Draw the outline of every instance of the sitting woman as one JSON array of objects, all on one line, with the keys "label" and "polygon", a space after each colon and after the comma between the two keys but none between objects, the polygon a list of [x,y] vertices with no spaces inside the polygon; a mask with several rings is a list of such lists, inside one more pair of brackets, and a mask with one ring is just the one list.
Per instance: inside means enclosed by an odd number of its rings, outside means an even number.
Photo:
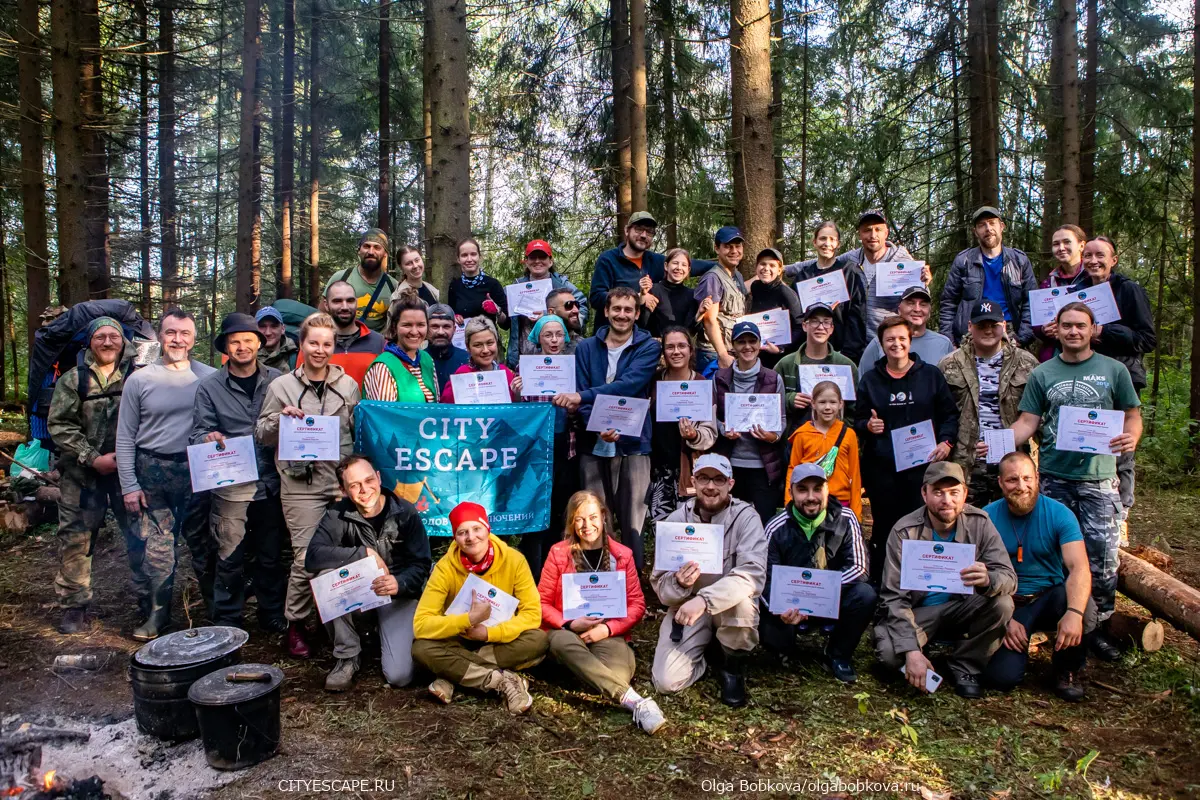
[{"label": "sitting woman", "polygon": [[[437,677],[428,687],[432,696],[449,705],[456,685],[500,694],[509,713],[522,714],[533,705],[527,681],[513,670],[530,668],[543,660],[547,647],[547,636],[541,629],[541,601],[524,557],[491,533],[486,510],[478,504],[463,501],[448,514],[453,530],[453,541],[445,555],[436,564],[415,611],[413,657]],[[483,596],[474,590],[462,613],[447,613],[470,575],[478,576],[487,586],[516,599],[517,607],[511,618],[495,622],[492,617],[501,613]]]},{"label": "sitting woman", "polygon": [[[494,323],[486,317],[474,317],[466,321],[464,336],[470,360],[452,374],[459,374],[500,370],[504,372],[512,398],[519,401],[521,396],[521,383],[505,365],[499,363],[496,359],[499,348],[499,333]],[[455,403],[452,378],[442,390],[441,403]]]},{"label": "sitting woman", "polygon": [[436,389],[437,385],[436,368],[431,356],[424,349],[428,326],[428,307],[412,288],[406,288],[390,303],[384,328],[384,334],[387,341],[383,351],[366,370],[363,380],[363,399],[409,403],[437,403]]},{"label": "sitting woman", "polygon": [[[579,491],[568,502],[564,539],[551,548],[538,588],[541,598],[542,628],[548,632],[550,654],[583,681],[632,712],[634,723],[651,735],[666,722],[655,700],[641,697],[631,686],[636,658],[628,643],[632,629],[644,616],[645,602],[631,550],[609,536],[608,512],[597,495],[587,491]],[[607,577],[617,580],[616,572],[624,575],[626,602],[624,617],[604,619],[587,616],[564,619],[563,576],[575,573],[610,573]]]}]

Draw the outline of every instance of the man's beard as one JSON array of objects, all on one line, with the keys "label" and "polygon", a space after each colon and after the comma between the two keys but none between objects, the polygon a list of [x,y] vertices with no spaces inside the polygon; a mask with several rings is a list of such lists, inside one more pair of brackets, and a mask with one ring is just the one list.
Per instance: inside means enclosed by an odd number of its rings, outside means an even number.
[{"label": "man's beard", "polygon": [[352,311],[348,313],[343,312],[338,314],[333,315],[335,323],[341,328],[349,327],[355,322],[356,312]]},{"label": "man's beard", "polygon": [[452,338],[448,336],[435,336],[431,335],[429,338],[429,343],[431,347],[442,348],[449,346],[452,342]]},{"label": "man's beard", "polygon": [[1010,496],[1006,495],[1005,499],[1012,512],[1018,516],[1025,516],[1032,512],[1037,502],[1038,494],[1036,490],[1028,493],[1024,492]]},{"label": "man's beard", "polygon": [[725,508],[727,504],[727,499],[723,499],[719,495],[711,498],[702,493],[698,493],[696,499],[697,506],[707,512],[714,514],[719,512]]},{"label": "man's beard", "polygon": [[811,512],[805,507],[801,505],[796,506],[797,509],[802,516],[808,520],[814,520],[820,515],[823,509],[821,508],[820,504],[816,504],[815,508]]},{"label": "man's beard", "polygon": [[931,508],[929,514],[939,521],[946,525],[953,525],[957,520],[960,512],[956,511],[948,510],[935,511]]},{"label": "man's beard", "polygon": [[374,272],[379,270],[381,266],[381,260],[374,257],[368,256],[360,259],[361,266],[366,270],[370,272]]}]

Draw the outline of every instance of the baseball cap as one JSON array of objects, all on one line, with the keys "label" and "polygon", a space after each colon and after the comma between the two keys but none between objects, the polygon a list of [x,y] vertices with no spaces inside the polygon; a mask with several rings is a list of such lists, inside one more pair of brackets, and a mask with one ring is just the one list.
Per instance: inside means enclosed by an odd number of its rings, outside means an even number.
[{"label": "baseball cap", "polygon": [[646,226],[657,227],[657,222],[653,216],[647,211],[640,211],[632,213],[627,223],[627,227],[637,224],[648,225]]},{"label": "baseball cap", "polygon": [[772,258],[781,262],[782,263],[784,259],[780,251],[774,248],[766,248],[761,250],[756,257],[756,262],[762,260],[764,256]]},{"label": "baseball cap", "polygon": [[260,323],[265,319],[270,318],[276,320],[281,324],[285,323],[281,314],[274,306],[265,306],[258,311],[255,316],[255,322]]},{"label": "baseball cap", "polygon": [[918,285],[914,285],[906,288],[903,292],[900,299],[904,300],[914,296],[920,296],[931,302],[933,301],[930,293],[924,286]]},{"label": "baseball cap", "polygon": [[1000,322],[1004,321],[1004,317],[1001,307],[996,303],[990,300],[984,299],[975,305],[972,310],[970,320],[970,324],[975,324],[985,321]]},{"label": "baseball cap", "polygon": [[712,453],[706,453],[695,460],[693,467],[693,475],[697,474],[705,469],[712,469],[729,479],[733,478],[731,464],[725,456]]},{"label": "baseball cap", "polygon": [[944,480],[951,480],[967,486],[967,481],[961,465],[948,461],[931,463],[924,472],[923,485],[933,485]]},{"label": "baseball cap", "polygon": [[731,340],[735,341],[742,336],[747,334],[751,334],[761,342],[761,334],[759,328],[755,323],[746,321],[736,322],[733,327],[731,336]]},{"label": "baseball cap", "polygon": [[977,209],[972,215],[971,219],[972,225],[983,219],[991,217],[1003,220],[1003,215],[996,207],[984,205]]},{"label": "baseball cap", "polygon": [[724,226],[716,230],[713,241],[717,244],[726,244],[739,240],[744,241],[744,237],[738,226]]},{"label": "baseball cap", "polygon": [[866,210],[860,214],[856,227],[860,227],[866,224],[889,224],[883,209],[877,208]]},{"label": "baseball cap", "polygon": [[543,252],[548,256],[553,257],[553,253],[550,244],[544,240],[538,239],[530,241],[526,246],[525,251],[526,258],[533,252]]},{"label": "baseball cap", "polygon": [[791,484],[797,484],[808,478],[818,479],[823,482],[827,482],[827,477],[824,468],[815,463],[800,463],[793,469],[791,479]]},{"label": "baseball cap", "polygon": [[833,310],[829,304],[822,302],[815,302],[806,307],[801,319],[806,320],[817,313],[823,313],[832,317],[834,314]]}]

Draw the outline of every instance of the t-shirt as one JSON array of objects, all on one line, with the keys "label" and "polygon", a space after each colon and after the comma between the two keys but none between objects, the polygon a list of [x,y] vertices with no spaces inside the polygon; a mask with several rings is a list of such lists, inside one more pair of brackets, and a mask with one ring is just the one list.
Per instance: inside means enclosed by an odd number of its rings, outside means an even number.
[{"label": "t-shirt", "polygon": [[[927,329],[923,334],[912,339],[910,352],[915,353],[925,362],[936,367],[944,357],[955,350],[953,343],[949,338],[933,330]],[[859,364],[859,372],[865,372],[872,368],[877,361],[885,355],[877,338],[872,338],[865,349]]]},{"label": "t-shirt", "polygon": [[1003,362],[1003,349],[989,358],[975,357],[979,389],[979,416],[980,440],[982,440],[984,429],[1000,430],[1004,427],[1001,420],[999,402],[999,377]]},{"label": "t-shirt", "polygon": [[241,377],[230,373],[230,377],[250,398],[254,398],[259,376],[257,370],[247,377]]},{"label": "t-shirt", "polygon": [[368,283],[362,276],[358,267],[348,269],[335,272],[325,288],[335,280],[344,280],[350,284],[354,290],[357,298],[358,318],[371,330],[381,332],[384,326],[386,314],[396,283],[386,272],[380,274],[384,284],[370,309],[366,308],[375,291],[377,283]]},{"label": "t-shirt", "polygon": [[382,534],[382,531],[387,520],[386,503],[377,515],[370,517],[366,517],[366,520],[374,531],[377,542]]},{"label": "t-shirt", "polygon": [[1036,414],[1041,417],[1041,445],[1039,449],[1039,468],[1042,473],[1067,480],[1092,481],[1116,478],[1116,456],[1060,451],[1055,448],[1059,408],[1063,406],[1112,410],[1126,410],[1140,407],[1140,402],[1127,368],[1115,359],[1094,353],[1082,362],[1065,362],[1060,353],[1032,370],[1019,406],[1019,411]]},{"label": "t-shirt", "polygon": [[[946,592],[931,592],[926,594],[922,602],[922,606],[935,606],[947,603],[955,596]],[[936,531],[932,531],[934,541],[943,542],[952,542],[957,531],[957,527],[949,535],[943,536]]]},{"label": "t-shirt", "polygon": [[1003,260],[1003,252],[992,258],[983,257],[984,285],[983,283],[982,297],[998,304],[1001,308],[1006,321],[1011,321],[1011,316],[1008,308],[1002,281],[1002,275],[1004,267]]},{"label": "t-shirt", "polygon": [[[1061,551],[1062,545],[1083,540],[1079,523],[1067,505],[1041,494],[1031,512],[1023,517],[1013,516],[1005,499],[998,500],[984,507],[1003,540],[1018,578],[1017,595],[1031,595],[1066,582],[1066,572]],[[1021,557],[1018,561],[1018,547]]]}]

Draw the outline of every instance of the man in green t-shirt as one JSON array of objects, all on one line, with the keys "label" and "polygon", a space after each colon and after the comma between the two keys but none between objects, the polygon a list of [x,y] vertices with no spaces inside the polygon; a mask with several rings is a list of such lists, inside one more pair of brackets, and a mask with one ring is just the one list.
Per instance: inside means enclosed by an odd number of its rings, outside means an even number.
[{"label": "man in green t-shirt", "polygon": [[356,294],[358,310],[357,318],[372,331],[382,332],[388,308],[397,283],[387,272],[388,260],[388,239],[386,234],[378,228],[371,228],[362,235],[358,248],[359,266],[355,268],[348,268],[335,272],[323,288],[323,297],[331,284],[338,281],[345,281],[351,285]]},{"label": "man in green t-shirt", "polygon": [[[1142,433],[1140,402],[1127,369],[1121,362],[1094,352],[1091,346],[1098,327],[1091,309],[1080,302],[1071,302],[1059,311],[1056,320],[1061,352],[1032,371],[1020,403],[1020,416],[1012,426],[1018,448],[1041,430],[1039,454],[1042,493],[1067,505],[1079,519],[1092,571],[1092,595],[1102,622],[1113,614],[1117,581],[1119,534],[1122,509],[1117,480],[1116,455],[1133,452]],[[1124,411],[1123,431],[1108,443],[1113,454],[1087,453],[1056,449],[1060,410],[1063,406]],[[1093,650],[1105,660],[1116,660],[1121,654],[1102,631],[1093,638]]]}]

